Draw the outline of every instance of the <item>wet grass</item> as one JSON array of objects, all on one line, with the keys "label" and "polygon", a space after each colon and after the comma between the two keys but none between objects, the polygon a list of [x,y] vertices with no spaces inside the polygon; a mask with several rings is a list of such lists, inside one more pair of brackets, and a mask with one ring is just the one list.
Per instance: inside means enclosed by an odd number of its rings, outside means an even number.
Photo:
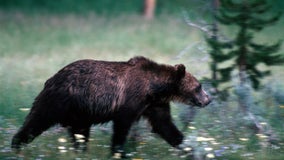
[{"label": "wet grass", "polygon": [[[24,159],[28,157],[32,159],[73,159],[77,158],[86,159],[110,159],[109,151],[110,133],[104,133],[96,126],[92,131],[92,139],[89,145],[90,150],[85,153],[78,153],[74,152],[64,129],[52,128],[26,147],[20,154],[16,154],[10,150],[10,140],[26,116],[34,98],[42,88],[45,80],[65,65],[75,60],[86,58],[109,60],[127,60],[134,55],[144,55],[156,61],[170,64],[185,63],[189,71],[199,78],[210,75],[207,64],[209,60],[196,46],[188,47],[194,44],[199,44],[203,42],[203,35],[196,30],[186,26],[181,17],[174,17],[166,15],[162,15],[153,21],[146,21],[138,15],[133,15],[113,17],[103,17],[92,14],[81,16],[69,14],[54,15],[50,14],[28,15],[18,12],[0,12],[0,111],[0,140],[0,159]],[[172,150],[170,146],[147,130],[143,138],[137,141],[130,141],[127,145],[127,149],[132,155],[133,159],[176,159],[180,157]],[[252,151],[255,156],[243,156],[247,152],[243,148],[235,153],[226,152],[220,159],[245,159],[253,157],[255,159],[283,159],[283,153],[277,154],[272,149],[272,154],[261,154],[258,149]],[[237,139],[222,139],[224,135],[217,135],[222,133],[222,124],[218,124],[213,130],[204,130],[197,126],[199,133],[205,132],[207,137],[212,136],[222,143],[216,146],[216,150],[221,147],[235,142],[243,132],[237,133]],[[205,116],[196,119],[198,125],[207,129],[214,121],[209,117],[215,117],[205,108],[200,114]],[[266,79],[267,82],[274,80],[280,83],[284,80],[283,66],[274,67],[272,76]],[[281,27],[274,27],[275,31],[269,37],[268,30],[258,39],[265,40],[279,39],[283,35]],[[179,123],[177,115],[180,110],[174,107],[174,116],[178,125]],[[58,142],[59,138],[67,139],[66,143]],[[274,124],[281,132],[281,124]],[[187,130],[185,134],[194,134],[191,130]],[[231,108],[237,105],[232,104]]]}]

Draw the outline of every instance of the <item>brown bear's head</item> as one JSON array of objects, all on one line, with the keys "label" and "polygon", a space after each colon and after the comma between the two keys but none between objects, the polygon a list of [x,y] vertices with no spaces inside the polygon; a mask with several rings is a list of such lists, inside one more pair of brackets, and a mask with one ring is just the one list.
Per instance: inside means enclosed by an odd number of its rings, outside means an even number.
[{"label": "brown bear's head", "polygon": [[201,85],[197,79],[185,70],[185,66],[181,64],[177,65],[175,65],[177,81],[178,83],[178,92],[177,90],[175,99],[181,102],[186,104],[191,105],[202,107],[204,107],[210,103],[211,101],[211,99],[203,89]]}]

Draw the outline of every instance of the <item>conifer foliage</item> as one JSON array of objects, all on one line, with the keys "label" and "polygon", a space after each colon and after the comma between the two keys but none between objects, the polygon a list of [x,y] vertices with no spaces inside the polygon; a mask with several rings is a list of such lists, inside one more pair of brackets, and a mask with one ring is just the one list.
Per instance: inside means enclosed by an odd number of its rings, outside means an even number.
[{"label": "conifer foliage", "polygon": [[[272,25],[279,20],[281,14],[279,13],[272,15],[269,11],[270,7],[266,0],[220,0],[219,10],[215,16],[218,22],[226,26],[233,25],[238,27],[237,36],[230,41],[222,42],[214,36],[207,38],[207,42],[212,49],[210,53],[212,60],[211,69],[218,77],[213,78],[216,87],[220,83],[229,81],[231,73],[234,69],[238,69],[240,82],[244,83],[246,74],[256,90],[259,87],[261,78],[270,74],[270,70],[262,70],[258,68],[258,65],[262,63],[268,66],[284,64],[284,56],[278,53],[277,53],[281,45],[281,40],[275,44],[259,44],[253,41],[254,35],[255,35],[267,26]],[[217,64],[230,60],[228,61],[235,61],[231,65],[224,68],[218,68]]]}]

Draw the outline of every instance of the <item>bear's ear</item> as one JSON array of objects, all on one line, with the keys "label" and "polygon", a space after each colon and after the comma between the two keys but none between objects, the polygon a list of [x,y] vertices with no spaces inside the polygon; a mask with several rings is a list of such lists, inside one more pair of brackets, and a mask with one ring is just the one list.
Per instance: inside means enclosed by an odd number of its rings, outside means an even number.
[{"label": "bear's ear", "polygon": [[182,64],[178,64],[174,66],[176,70],[177,75],[176,73],[178,79],[180,79],[184,77],[186,72],[186,69],[184,65]]}]

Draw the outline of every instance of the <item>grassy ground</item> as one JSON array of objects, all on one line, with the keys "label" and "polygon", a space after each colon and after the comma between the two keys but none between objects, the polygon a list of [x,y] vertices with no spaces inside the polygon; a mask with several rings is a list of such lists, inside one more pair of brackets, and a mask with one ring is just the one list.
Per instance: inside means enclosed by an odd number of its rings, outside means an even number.
[{"label": "grassy ground", "polygon": [[[37,140],[25,151],[23,155],[15,155],[9,151],[9,146],[11,137],[22,122],[27,113],[26,109],[30,107],[34,98],[40,91],[46,79],[53,75],[54,73],[67,64],[78,59],[88,58],[106,60],[127,60],[132,57],[138,55],[142,55],[150,58],[156,61],[171,64],[183,63],[187,66],[188,70],[199,78],[211,75],[207,67],[209,59],[207,55],[199,50],[198,47],[204,47],[203,36],[198,30],[189,27],[183,22],[182,17],[175,17],[162,15],[153,21],[145,21],[138,15],[132,15],[113,17],[103,17],[92,14],[85,16],[79,16],[70,14],[64,15],[54,15],[48,14],[34,15],[28,15],[18,12],[0,12],[0,139],[5,139],[0,144],[0,157],[8,158],[28,156],[35,158],[59,159],[66,158],[66,154],[59,152],[57,148],[61,144],[57,144],[57,139],[65,135],[65,132],[60,130],[55,134],[49,132]],[[134,154],[139,158],[148,159],[175,159],[176,155],[169,151],[169,147],[159,139],[153,138],[139,144]],[[108,156],[109,140],[110,136],[98,133],[102,138],[96,139],[95,135],[91,146],[97,153],[93,153],[79,155],[68,153],[68,159],[80,157],[88,159],[99,153],[98,159]],[[273,28],[273,32],[266,30],[256,38],[268,42],[284,37],[282,30],[283,26],[281,24]],[[272,76],[266,79],[267,82],[271,81],[276,83],[280,83],[284,81],[284,66],[272,68],[273,72]],[[234,159],[246,159],[246,157],[236,154],[230,158],[237,157]],[[205,110],[203,120],[206,121],[206,115],[212,116]],[[272,159],[279,159],[279,154],[274,158],[272,153]],[[268,156],[263,154],[262,158]]]}]

